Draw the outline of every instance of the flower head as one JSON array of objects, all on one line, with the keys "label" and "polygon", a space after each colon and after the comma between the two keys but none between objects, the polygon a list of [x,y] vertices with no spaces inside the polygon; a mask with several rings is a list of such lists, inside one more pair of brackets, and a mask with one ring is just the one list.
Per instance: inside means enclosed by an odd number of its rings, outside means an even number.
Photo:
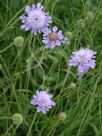
[{"label": "flower head", "polygon": [[25,11],[27,15],[28,16],[20,16],[20,18],[23,24],[23,25],[20,27],[26,31],[30,30],[36,35],[38,33],[40,33],[44,31],[48,27],[50,23],[52,23],[51,17],[47,14],[49,13],[45,13],[43,9],[43,5],[42,7],[41,3],[37,3],[37,5],[34,5],[33,3],[32,7],[28,6],[26,6]]},{"label": "flower head", "polygon": [[67,38],[68,36],[69,40],[72,40],[74,36],[75,35],[71,32],[66,32],[65,34]]},{"label": "flower head", "polygon": [[77,27],[80,29],[85,28],[86,24],[84,20],[80,19],[78,20],[77,20],[76,24],[77,22]]},{"label": "flower head", "polygon": [[53,30],[47,29],[48,30],[44,31],[43,38],[42,42],[46,45],[46,48],[54,48],[56,46],[61,46],[61,44],[64,44],[69,42],[67,38],[65,37],[63,36],[65,35],[63,35],[61,30],[58,31],[58,30],[57,26],[55,26],[51,29]]},{"label": "flower head", "polygon": [[72,55],[70,60],[69,61],[69,66],[74,66],[75,67],[76,66],[78,70],[78,74],[79,76],[83,75],[83,74],[88,72],[88,70],[92,68],[92,69],[95,68],[95,61],[96,55],[95,57],[96,54],[97,53],[87,48],[83,49],[85,48],[81,48],[80,50],[72,53],[74,55]]},{"label": "flower head", "polygon": [[12,116],[12,120],[14,124],[19,125],[23,122],[23,118],[21,114],[17,113],[16,113]]},{"label": "flower head", "polygon": [[51,109],[54,105],[55,107],[55,101],[54,103],[51,99],[52,97],[53,96],[45,91],[38,91],[37,90],[36,95],[33,96],[33,101],[32,99],[31,104],[36,105],[37,105],[37,110],[38,112],[47,113],[45,112],[49,111],[49,109]]},{"label": "flower head", "polygon": [[71,85],[69,86],[71,89],[75,89],[76,88],[76,84],[73,82],[69,84]]},{"label": "flower head", "polygon": [[60,114],[59,112],[59,120],[61,121],[65,121],[67,117],[66,113],[65,112],[61,112]]},{"label": "flower head", "polygon": [[14,41],[14,45],[17,47],[22,47],[22,46],[24,43],[24,38],[20,36],[19,36],[15,38]]}]

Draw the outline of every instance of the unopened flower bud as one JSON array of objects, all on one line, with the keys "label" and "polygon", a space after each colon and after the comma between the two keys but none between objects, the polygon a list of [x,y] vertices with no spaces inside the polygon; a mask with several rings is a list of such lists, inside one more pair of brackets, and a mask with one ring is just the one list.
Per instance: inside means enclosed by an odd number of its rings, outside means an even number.
[{"label": "unopened flower bud", "polygon": [[76,88],[76,84],[72,82],[70,85],[71,90],[72,89],[75,89]]},{"label": "unopened flower bud", "polygon": [[61,112],[60,114],[59,112],[59,120],[61,121],[65,121],[67,117],[66,113],[65,112]]},{"label": "unopened flower bud", "polygon": [[87,15],[86,19],[88,23],[91,23],[92,22],[94,18],[94,15],[91,11],[87,13]]},{"label": "unopened flower bud", "polygon": [[87,48],[90,48],[92,46],[88,45],[87,44]]},{"label": "unopened flower bud", "polygon": [[73,33],[71,32],[66,32],[65,35],[67,37],[71,40],[73,39]]},{"label": "unopened flower bud", "polygon": [[17,47],[22,47],[22,46],[24,42],[24,38],[20,36],[19,36],[15,38],[14,41],[14,45]]},{"label": "unopened flower bud", "polygon": [[84,20],[80,19],[78,20],[77,21],[77,27],[80,28],[85,28],[86,24]]},{"label": "unopened flower bud", "polygon": [[23,118],[21,114],[17,113],[16,113],[12,116],[12,120],[14,124],[19,125],[23,122]]}]

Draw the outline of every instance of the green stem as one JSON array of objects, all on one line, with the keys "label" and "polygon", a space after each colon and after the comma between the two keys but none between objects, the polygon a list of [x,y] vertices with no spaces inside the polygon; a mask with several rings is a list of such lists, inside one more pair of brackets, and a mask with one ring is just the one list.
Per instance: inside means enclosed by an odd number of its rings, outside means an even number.
[{"label": "green stem", "polygon": [[22,113],[21,110],[18,99],[14,85],[13,83],[12,85],[12,90],[17,103],[18,108],[21,113]]},{"label": "green stem", "polygon": [[52,128],[48,135],[49,136],[51,135],[59,123],[59,119]]},{"label": "green stem", "polygon": [[12,136],[14,136],[14,133],[15,135],[17,128],[18,130],[19,125],[17,125],[12,134]]},{"label": "green stem", "polygon": [[4,52],[12,46],[13,45],[12,42],[9,46],[0,51],[0,54]]},{"label": "green stem", "polygon": [[31,124],[29,129],[28,132],[27,136],[31,136],[31,132],[32,128],[37,116],[37,111],[36,113]]},{"label": "green stem", "polygon": [[5,134],[5,136],[7,136],[8,133],[13,126],[13,123],[7,130]]}]

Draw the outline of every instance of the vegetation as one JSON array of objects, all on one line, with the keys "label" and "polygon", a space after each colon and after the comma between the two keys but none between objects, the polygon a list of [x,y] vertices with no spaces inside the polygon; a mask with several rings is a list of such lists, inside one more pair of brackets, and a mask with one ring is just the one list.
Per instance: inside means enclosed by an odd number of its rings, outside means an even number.
[{"label": "vegetation", "polygon": [[[102,57],[102,0],[0,0],[0,136],[102,136]],[[70,41],[70,45],[64,45],[60,47],[56,47],[52,49],[46,49],[44,44],[42,42],[42,34],[34,35],[29,31],[28,32],[24,31],[20,28],[21,24],[19,18],[24,12],[25,6],[34,4],[39,3],[37,2],[41,2],[45,9],[49,13],[52,18],[53,22],[51,26],[55,25],[62,29],[64,34]],[[72,52],[77,50],[82,47],[89,48],[97,52],[96,59],[96,65],[95,69],[89,70],[88,73],[83,76],[81,80],[78,80],[77,76],[77,72],[75,68],[68,67],[68,63],[70,56]],[[53,100],[57,105],[45,114],[37,112],[36,107],[31,104],[32,99],[37,90],[46,90],[52,94],[53,94]],[[15,38],[19,36],[23,37],[24,41],[23,45],[19,47],[16,46],[14,42]],[[12,118],[18,112],[20,116],[17,115],[17,119],[21,119],[20,123],[16,124]]]}]

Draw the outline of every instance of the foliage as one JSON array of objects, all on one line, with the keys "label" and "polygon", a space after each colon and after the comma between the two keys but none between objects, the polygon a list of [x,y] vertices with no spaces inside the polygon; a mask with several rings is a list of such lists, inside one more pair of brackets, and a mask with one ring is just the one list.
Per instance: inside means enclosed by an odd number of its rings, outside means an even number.
[{"label": "foliage", "polygon": [[[0,0],[0,136],[40,136],[102,136],[102,61],[101,56],[102,58],[102,0]],[[72,32],[73,36],[71,40],[71,44],[60,47],[57,47],[53,49],[45,49],[41,41],[42,39],[42,35],[33,36],[30,32],[26,32],[20,29],[21,22],[19,20],[19,16],[24,13],[24,9],[26,5],[30,5],[37,2],[41,2],[52,17],[53,21],[53,25],[57,25],[61,29],[62,29],[66,36],[68,36],[67,33]],[[88,72],[82,79],[78,81],[75,69],[68,67],[68,61],[70,56],[72,52],[80,48],[81,47],[88,47],[93,50],[97,52],[96,68]],[[38,89],[41,90],[47,90],[53,94],[56,106],[52,109],[46,114],[38,113],[36,111],[36,107],[30,104],[33,96]],[[12,116],[16,113],[22,114],[23,119],[23,123],[18,126],[12,124]],[[24,38],[24,42],[23,46],[18,48],[13,44],[14,40],[17,36],[21,36]],[[63,122],[59,121],[58,117],[61,112],[65,112],[67,117]],[[84,20],[86,25],[81,28],[77,27],[77,21],[81,19]],[[92,12],[92,17],[88,16],[88,12]],[[75,88],[71,87],[72,83],[75,83]]]}]

